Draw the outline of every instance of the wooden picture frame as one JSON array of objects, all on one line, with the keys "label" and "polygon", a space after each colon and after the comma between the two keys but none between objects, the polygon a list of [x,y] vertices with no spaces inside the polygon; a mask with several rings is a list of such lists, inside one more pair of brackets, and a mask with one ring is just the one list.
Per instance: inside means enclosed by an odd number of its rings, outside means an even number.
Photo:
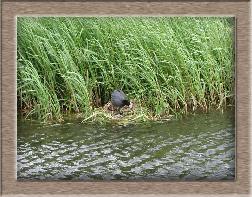
[{"label": "wooden picture frame", "polygon": [[[148,194],[151,196],[167,196],[168,194],[176,196],[184,195],[193,196],[197,194],[205,195],[244,196],[249,196],[250,192],[249,188],[250,184],[249,167],[249,92],[249,22],[250,2],[236,0],[224,1],[162,1],[154,2],[144,1],[138,2],[130,1],[120,2],[114,1],[110,2],[100,1],[67,1],[26,1],[10,0],[2,2],[2,35],[1,50],[2,56],[1,79],[1,90],[2,100],[1,105],[2,113],[1,122],[2,126],[1,135],[1,149],[2,153],[1,162],[1,191],[2,195],[15,196],[21,195],[28,196],[46,196],[50,195],[71,196],[88,196],[96,194],[102,194],[106,196],[125,196],[133,195],[144,196]],[[212,181],[168,182],[122,182],[118,181],[108,182],[95,182],[47,181],[17,181],[16,178],[16,108],[16,16],[37,16],[52,16],[50,15],[65,16],[90,15],[94,16],[99,15],[119,16],[134,15],[142,16],[143,15],[190,15],[203,16],[208,15],[215,16],[234,16],[236,19],[236,133],[236,177],[235,181]]]}]

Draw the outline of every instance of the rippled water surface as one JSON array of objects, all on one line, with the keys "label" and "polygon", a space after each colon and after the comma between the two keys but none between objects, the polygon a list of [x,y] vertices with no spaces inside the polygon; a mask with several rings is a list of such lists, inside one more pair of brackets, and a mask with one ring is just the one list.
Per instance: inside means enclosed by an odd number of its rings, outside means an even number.
[{"label": "rippled water surface", "polygon": [[192,115],[181,120],[173,120],[168,122],[162,123],[155,122],[151,123],[144,123],[135,125],[121,126],[115,124],[107,125],[91,124],[69,123],[46,126],[32,122],[19,120],[17,134],[17,176],[19,180],[33,179],[48,180],[234,180],[235,174],[235,134],[233,112],[228,112],[222,113],[216,112],[212,112],[207,114],[202,114]]}]

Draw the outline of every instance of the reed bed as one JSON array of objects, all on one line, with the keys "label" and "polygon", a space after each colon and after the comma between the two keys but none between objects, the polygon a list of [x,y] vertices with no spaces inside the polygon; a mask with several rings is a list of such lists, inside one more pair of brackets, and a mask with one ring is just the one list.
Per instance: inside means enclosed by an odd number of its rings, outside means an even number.
[{"label": "reed bed", "polygon": [[110,99],[111,92],[115,89],[123,89],[130,99],[134,99],[138,107],[136,117],[153,117],[157,118],[169,115],[183,114],[198,109],[207,110],[211,108],[221,108],[234,103],[234,18],[220,17],[78,17],[17,17],[17,101],[19,111],[27,117],[43,120],[62,120],[65,113],[81,113],[83,118],[94,117],[94,111],[102,108]]}]

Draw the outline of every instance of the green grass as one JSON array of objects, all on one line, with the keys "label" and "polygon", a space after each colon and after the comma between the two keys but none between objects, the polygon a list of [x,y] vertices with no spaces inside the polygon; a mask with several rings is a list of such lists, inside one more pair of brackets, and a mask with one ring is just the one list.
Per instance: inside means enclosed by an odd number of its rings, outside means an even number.
[{"label": "green grass", "polygon": [[138,112],[150,117],[161,117],[167,115],[179,114],[198,109],[206,110],[210,107],[221,108],[229,104],[234,104],[234,19],[221,17],[104,17],[98,18],[88,17],[84,18],[74,17],[18,17],[17,22],[17,83],[18,109],[27,117],[37,118],[41,120],[61,120],[65,112],[81,112],[84,118],[90,117],[97,108],[102,106],[109,101],[111,92],[117,88],[123,89],[126,94],[138,104]]}]

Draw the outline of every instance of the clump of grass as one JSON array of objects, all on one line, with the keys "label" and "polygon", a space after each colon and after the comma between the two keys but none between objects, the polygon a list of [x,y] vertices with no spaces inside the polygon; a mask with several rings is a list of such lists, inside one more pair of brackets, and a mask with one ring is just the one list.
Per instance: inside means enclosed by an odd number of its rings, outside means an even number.
[{"label": "clump of grass", "polygon": [[234,27],[232,18],[218,17],[104,17],[97,18],[93,17],[81,18],[77,17],[18,17],[17,24],[17,90],[19,110],[29,117],[36,117],[42,120],[56,119],[61,120],[65,112],[81,112],[87,118],[93,115],[96,108],[101,107],[110,100],[110,93],[117,88],[123,89],[130,98],[136,100],[141,108],[147,109],[148,115],[156,118],[179,113],[185,113],[191,110],[201,109],[206,110],[210,107],[220,108],[234,103],[234,43],[233,39]]}]

